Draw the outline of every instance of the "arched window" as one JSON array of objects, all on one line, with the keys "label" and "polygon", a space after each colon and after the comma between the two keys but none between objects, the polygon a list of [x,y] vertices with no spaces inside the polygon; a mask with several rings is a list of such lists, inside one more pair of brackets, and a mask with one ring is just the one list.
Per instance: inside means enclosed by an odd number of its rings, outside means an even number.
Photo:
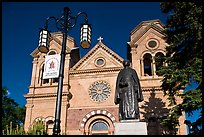
[{"label": "arched window", "polygon": [[97,121],[93,122],[93,125],[92,123],[90,130],[91,128],[91,134],[94,135],[108,135],[109,126],[108,126],[107,122],[106,122],[103,120],[95,120]]},{"label": "arched window", "polygon": [[[156,52],[155,59],[156,70],[161,70],[159,69],[163,66],[164,62],[163,60],[164,54],[160,52],[158,52],[157,54]],[[157,72],[155,73],[159,76],[161,75]]]},{"label": "arched window", "polygon": [[48,135],[52,135],[54,122],[51,120],[50,120],[46,122],[46,131]]},{"label": "arched window", "polygon": [[143,56],[144,68],[144,75],[146,76],[149,75],[147,76],[152,76],[152,58],[151,54],[147,53]]},{"label": "arched window", "polygon": [[53,55],[57,53],[55,51],[51,51],[47,54],[49,55]]},{"label": "arched window", "polygon": [[103,122],[99,121],[101,122],[98,122],[94,123],[92,127],[92,131],[95,130],[93,131],[98,130],[108,130],[108,126]]},{"label": "arched window", "polygon": [[41,75],[40,73],[41,77],[40,75],[41,79],[41,85],[44,84],[45,84],[49,83],[49,79],[43,79],[44,68],[44,64],[43,63],[41,70]]}]

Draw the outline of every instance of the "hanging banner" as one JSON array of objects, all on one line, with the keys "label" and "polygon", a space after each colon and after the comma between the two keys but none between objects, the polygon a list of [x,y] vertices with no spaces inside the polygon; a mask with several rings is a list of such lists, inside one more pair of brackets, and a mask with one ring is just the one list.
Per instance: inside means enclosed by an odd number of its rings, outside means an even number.
[{"label": "hanging banner", "polygon": [[59,76],[60,60],[60,54],[55,54],[53,55],[49,55],[45,56],[45,63],[44,68],[43,79],[56,78],[60,77]]}]

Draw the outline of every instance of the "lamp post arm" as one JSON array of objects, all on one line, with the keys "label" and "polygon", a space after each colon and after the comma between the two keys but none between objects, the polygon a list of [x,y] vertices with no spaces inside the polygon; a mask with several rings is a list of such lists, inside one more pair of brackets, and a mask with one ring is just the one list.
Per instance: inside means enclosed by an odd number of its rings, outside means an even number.
[{"label": "lamp post arm", "polygon": [[79,16],[84,14],[85,16],[85,22],[83,23],[88,23],[88,17],[87,13],[83,12],[79,12],[76,17],[77,19],[78,17]]},{"label": "lamp post arm", "polygon": [[48,28],[48,22],[50,19],[54,19],[56,21],[58,20],[53,16],[49,17],[46,19],[45,26],[46,31]]},{"label": "lamp post arm", "polygon": [[[88,24],[86,23],[88,23],[88,18],[87,13],[83,12],[79,12],[76,16],[70,16],[68,20],[69,25],[67,26],[70,28],[71,28],[75,27],[77,20],[80,15],[85,15],[85,19],[84,23]],[[74,21],[73,26],[69,21],[71,20],[74,19]]]},{"label": "lamp post arm", "polygon": [[[63,20],[64,18],[64,16],[62,16],[59,18],[57,18],[53,16],[50,17],[49,16],[46,20],[44,29],[45,28],[47,31],[48,27],[48,23],[50,19],[54,19],[56,23],[56,28],[61,31],[63,31],[64,27],[65,27],[63,23],[64,22],[59,22],[61,21],[65,21]],[[58,24],[62,25],[60,26],[62,27],[58,27]]]},{"label": "lamp post arm", "polygon": [[[56,28],[61,31],[63,32],[64,30],[64,28],[69,28],[67,26],[63,26],[65,25],[64,22],[65,22],[64,19],[64,14],[63,16],[56,20]],[[61,27],[58,27],[58,23],[60,26]],[[68,29],[67,30],[68,32]]]}]

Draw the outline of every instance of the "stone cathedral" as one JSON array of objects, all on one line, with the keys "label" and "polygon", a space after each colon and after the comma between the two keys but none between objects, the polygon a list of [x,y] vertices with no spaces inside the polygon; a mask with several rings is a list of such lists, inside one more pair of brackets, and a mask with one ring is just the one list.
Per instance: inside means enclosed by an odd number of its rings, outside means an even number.
[{"label": "stone cathedral", "polygon": [[[80,58],[80,52],[73,38],[68,36],[67,41],[66,53],[64,73],[61,113],[61,134],[74,135],[92,135],[101,134],[114,135],[115,122],[119,122],[118,111],[118,105],[114,105],[114,99],[116,80],[118,73],[123,67],[122,61],[124,60],[104,43],[102,42],[102,38],[100,37],[98,42],[84,57]],[[165,131],[158,121],[169,111],[168,106],[168,100],[163,96],[163,92],[160,86],[162,78],[156,71],[161,65],[167,65],[165,64],[160,64],[155,61],[155,57],[164,56],[165,54],[165,47],[169,45],[164,40],[165,33],[163,32],[164,26],[160,20],[151,20],[147,21],[143,21],[130,32],[130,39],[125,50],[127,50],[127,57],[131,62],[131,67],[136,70],[139,78],[142,89],[142,93],[144,97],[144,101],[139,103],[140,115],[140,120],[147,123],[147,130],[148,135],[162,135]],[[58,78],[46,79],[42,78],[44,69],[45,55],[61,54],[62,34],[57,32],[51,34],[51,39],[49,51],[47,54],[39,52],[37,48],[31,53],[33,60],[32,64],[33,64],[31,80],[28,93],[23,96],[27,99],[26,108],[26,114],[24,127],[26,131],[32,126],[35,121],[41,120],[45,122],[46,129],[48,134],[52,134],[55,112],[58,81]],[[187,134],[186,125],[184,124],[185,116],[183,113],[183,116],[179,118],[180,124],[177,128],[177,134],[182,135]],[[178,97],[177,102],[182,101]]]}]

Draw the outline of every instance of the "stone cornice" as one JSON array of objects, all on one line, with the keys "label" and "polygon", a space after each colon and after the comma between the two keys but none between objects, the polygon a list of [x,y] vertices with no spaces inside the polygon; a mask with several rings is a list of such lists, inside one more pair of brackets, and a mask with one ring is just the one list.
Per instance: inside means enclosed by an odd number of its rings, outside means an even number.
[{"label": "stone cornice", "polygon": [[[58,95],[55,93],[47,93],[43,94],[24,94],[24,96],[26,99],[31,98],[42,98],[51,97],[55,97]],[[150,92],[154,90],[155,91],[162,91],[162,88],[160,87],[144,87],[143,89],[142,87],[142,92]],[[69,93],[62,93],[62,96],[66,96],[70,97],[72,95]]]},{"label": "stone cornice", "polygon": [[122,67],[118,67],[116,68],[111,68],[97,69],[82,70],[71,70],[69,74],[71,75],[80,74],[95,73],[93,74],[97,73],[110,72],[116,72],[122,70]]},{"label": "stone cornice", "polygon": [[[29,88],[36,88],[34,89],[43,88],[49,88],[58,87],[58,83],[54,83],[53,85],[48,84],[38,85],[33,86],[35,85],[30,85]],[[68,83],[63,82],[63,86],[65,87],[69,85]]]},{"label": "stone cornice", "polygon": [[142,90],[144,92],[150,92],[154,90],[155,91],[162,91],[162,88],[160,87],[143,87]]},{"label": "stone cornice", "polygon": [[153,80],[162,80],[164,78],[162,77],[151,77],[153,76],[149,77],[142,76],[141,78],[140,76],[140,81],[144,81]]},{"label": "stone cornice", "polygon": [[163,29],[154,24],[151,24],[147,26],[137,37],[133,39],[131,43],[136,43],[148,30],[152,28],[160,33],[164,35],[167,35],[165,34]]},{"label": "stone cornice", "polygon": [[148,26],[149,24],[158,23],[163,27],[166,26],[158,19],[154,20],[151,20],[143,21],[133,29],[130,33],[131,35],[136,32],[143,26]]},{"label": "stone cornice", "polygon": [[[24,96],[26,99],[31,98],[41,98],[52,97],[56,97],[57,95],[57,93],[47,93],[43,94],[24,94]],[[62,93],[62,96],[69,96],[70,93]]]}]

